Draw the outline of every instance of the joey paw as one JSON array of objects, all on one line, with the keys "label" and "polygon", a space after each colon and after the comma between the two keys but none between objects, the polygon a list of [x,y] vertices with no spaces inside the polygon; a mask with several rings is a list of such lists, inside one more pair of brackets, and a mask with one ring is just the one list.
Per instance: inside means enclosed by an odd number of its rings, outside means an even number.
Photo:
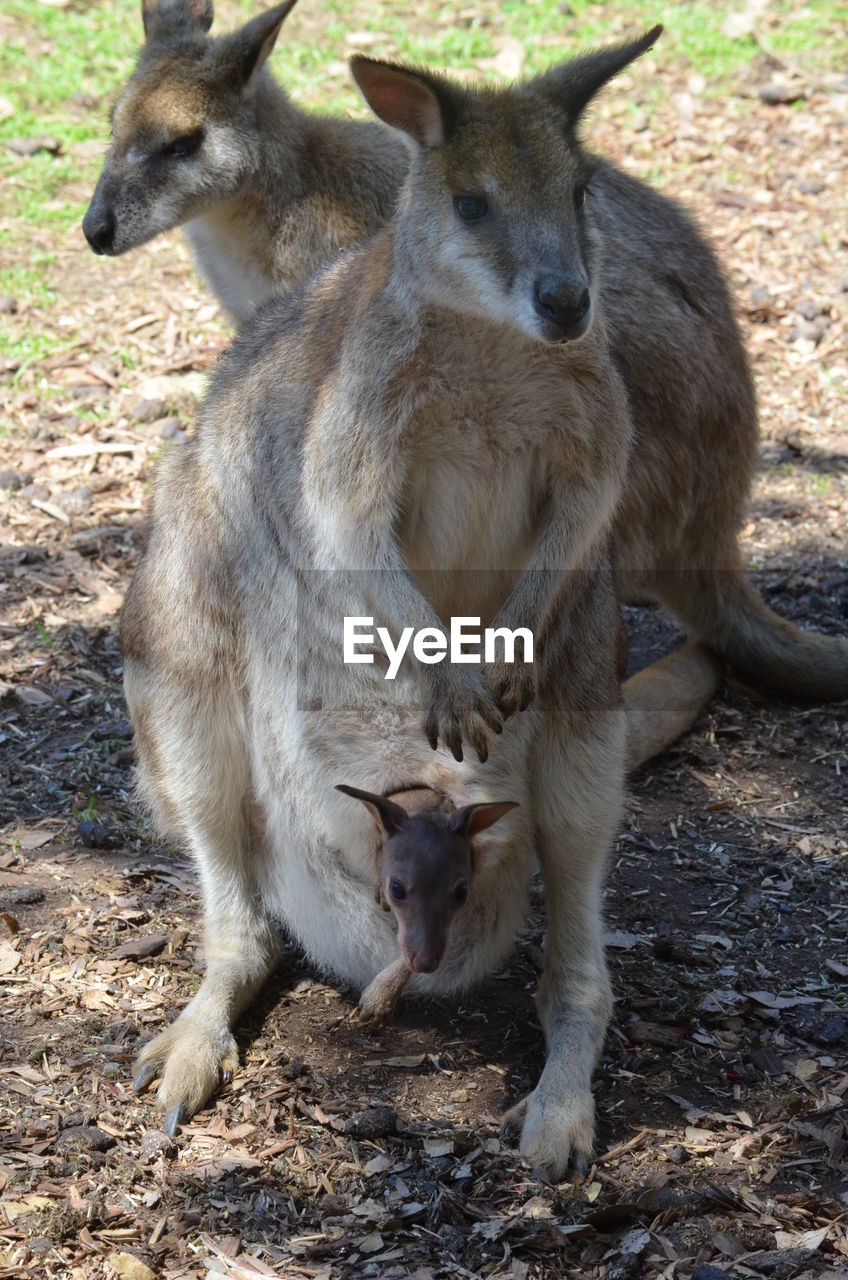
[{"label": "joey paw", "polygon": [[394,1001],[390,1004],[382,1003],[378,1001],[366,1002],[363,996],[360,1000],[357,1011],[359,1021],[364,1024],[368,1024],[372,1029],[379,1029],[389,1024],[394,1016]]},{"label": "joey paw", "polygon": [[463,741],[474,749],[481,763],[487,760],[490,734],[502,732],[503,717],[488,682],[477,670],[450,668],[444,663],[438,668],[425,669],[425,710],[423,727],[431,747],[435,750],[441,740],[458,762],[463,760]]},{"label": "joey paw", "polygon": [[374,1028],[383,1027],[392,1021],[400,993],[394,986],[382,981],[379,974],[361,994],[357,1011],[360,1022],[368,1024]]}]

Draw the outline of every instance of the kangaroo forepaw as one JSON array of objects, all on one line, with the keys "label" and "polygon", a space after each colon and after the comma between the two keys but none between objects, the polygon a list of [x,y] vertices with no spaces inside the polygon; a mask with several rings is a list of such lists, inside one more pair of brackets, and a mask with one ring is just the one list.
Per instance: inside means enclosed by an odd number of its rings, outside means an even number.
[{"label": "kangaroo forepaw", "polygon": [[526,709],[537,698],[538,688],[537,668],[533,665],[516,662],[509,664],[502,662],[484,664],[483,671],[491,687],[500,710],[505,718],[512,716]]},{"label": "kangaroo forepaw", "polygon": [[201,1108],[222,1083],[227,1083],[238,1066],[238,1052],[235,1040],[227,1027],[206,1025],[198,1016],[181,1016],[142,1048],[135,1063],[134,1091],[141,1092],[155,1079],[161,1077],[156,1103],[166,1112],[164,1127],[169,1136],[173,1136],[181,1124]]},{"label": "kangaroo forepaw", "polygon": [[425,707],[423,727],[431,747],[435,750],[440,742],[449,749],[457,761],[463,761],[463,742],[473,748],[482,763],[488,758],[489,740],[493,733],[498,734],[502,731],[503,717],[488,683],[477,671],[465,670],[458,674],[455,668],[449,675],[441,671],[433,675],[435,668],[427,668]]}]

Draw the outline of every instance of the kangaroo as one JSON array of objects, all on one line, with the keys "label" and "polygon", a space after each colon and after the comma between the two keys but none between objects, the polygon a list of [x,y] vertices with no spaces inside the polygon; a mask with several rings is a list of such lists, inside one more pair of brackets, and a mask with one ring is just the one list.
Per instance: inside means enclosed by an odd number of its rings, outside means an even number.
[{"label": "kangaroo", "polygon": [[[122,615],[125,687],[138,749],[141,789],[164,825],[181,835],[197,860],[205,903],[207,971],[201,989],[175,1021],[144,1048],[137,1062],[136,1089],[160,1077],[158,1097],[171,1133],[238,1063],[232,1025],[267,976],[277,953],[270,919],[280,917],[324,971],[364,989],[397,958],[397,935],[373,896],[374,850],[370,819],[330,786],[344,771],[358,790],[385,796],[414,781],[464,807],[510,795],[516,806],[486,836],[495,845],[452,923],[451,944],[434,973],[413,972],[409,990],[425,993],[459,991],[491,970],[508,951],[526,918],[528,881],[538,858],[548,910],[547,947],[537,1003],[547,1042],[546,1064],[535,1090],[508,1114],[530,1165],[552,1177],[589,1155],[595,1121],[591,1081],[612,1006],[600,914],[605,863],[622,806],[626,727],[617,670],[618,609],[608,555],[609,531],[625,478],[631,429],[626,393],[606,343],[602,296],[589,265],[594,247],[582,193],[592,165],[575,136],[581,112],[604,83],[653,44],[658,27],[640,39],[577,59],[512,89],[466,89],[438,75],[366,58],[353,60],[354,77],[375,114],[408,137],[412,161],[395,215],[384,230],[337,259],[300,291],[263,307],[219,363],[196,440],[165,457],[156,484],[150,537],[131,584]],[[343,664],[343,618],[375,615],[394,631],[444,635],[445,620],[471,612],[499,630],[527,627],[535,637],[534,662],[433,663],[413,649],[392,681],[378,663]]]},{"label": "kangaroo", "polygon": [[[594,266],[614,359],[628,389],[637,442],[616,523],[614,555],[619,593],[629,603],[659,602],[753,686],[807,701],[848,698],[848,639],[805,632],[770,611],[745,575],[738,541],[756,463],[758,432],[753,384],[726,285],[716,259],[688,216],[672,201],[594,156],[583,189],[586,231],[602,250]],[[377,125],[311,115],[299,110],[271,76],[266,62],[293,0],[271,9],[230,35],[211,39],[212,0],[143,0],[146,40],[136,70],[120,96],[113,115],[113,143],[83,225],[95,253],[119,254],[183,222],[200,270],[235,321],[242,321],[264,300],[301,282],[344,247],[378,230],[391,214],[410,157],[400,134]],[[655,683],[652,705],[666,709],[652,724],[651,742],[663,746],[683,731],[722,679],[723,666],[700,644],[660,668],[650,667],[639,689],[624,684],[625,707],[646,721],[645,696]],[[648,757],[636,738],[629,753],[634,766]]]},{"label": "kangaroo", "polygon": [[213,19],[212,0],[142,0],[145,41],[133,77],[115,105],[112,117],[113,144],[82,225],[89,245],[96,254],[119,255],[182,223],[200,272],[233,318],[242,320],[271,295],[295,287],[342,250],[385,223],[392,213],[409,159],[402,144],[388,145],[386,130],[378,124],[310,115],[298,110],[265,67],[293,0],[260,14],[232,34],[214,39],[206,35]]},{"label": "kangaroo", "polygon": [[414,972],[431,973],[439,967],[448,948],[453,918],[468,902],[471,879],[482,867],[486,852],[472,840],[517,806],[512,802],[467,805],[458,810],[445,798],[426,788],[415,788],[384,797],[339,783],[336,789],[363,802],[376,821],[378,876],[374,899],[396,918],[401,955],[372,981],[360,997],[359,1014],[362,1022],[384,1023],[390,1020],[398,1000]]}]

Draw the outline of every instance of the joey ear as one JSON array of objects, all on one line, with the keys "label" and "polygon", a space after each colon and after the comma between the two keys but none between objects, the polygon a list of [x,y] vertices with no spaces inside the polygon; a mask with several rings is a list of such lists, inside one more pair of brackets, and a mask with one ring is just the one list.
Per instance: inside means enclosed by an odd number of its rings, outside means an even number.
[{"label": "joey ear", "polygon": [[282,4],[256,16],[226,39],[223,46],[225,58],[233,70],[238,81],[245,87],[264,64],[273,49],[283,23],[295,4],[297,0],[285,0]]},{"label": "joey ear", "polygon": [[363,791],[344,784],[338,784],[335,789],[359,800],[363,803],[387,835],[392,836],[408,823],[408,815],[406,810],[386,797]]},{"label": "joey ear", "polygon": [[142,17],[145,35],[148,40],[164,33],[181,30],[191,31],[195,29],[204,33],[210,29],[213,19],[213,0],[142,0]]},{"label": "joey ear", "polygon": [[575,123],[597,92],[611,79],[638,57],[653,46],[664,28],[658,23],[637,40],[612,46],[577,57],[543,74],[537,81],[543,88],[553,92],[558,101],[565,107],[571,123]]},{"label": "joey ear", "polygon": [[458,93],[445,79],[428,72],[357,55],[350,62],[353,77],[370,107],[383,122],[404,132],[421,147],[438,147],[449,138],[456,125],[458,114]]},{"label": "joey ear", "polygon": [[516,802],[500,802],[496,803],[486,803],[472,804],[458,810],[451,818],[451,825],[457,833],[463,835],[470,840],[476,835],[487,829],[514,808],[519,807]]}]

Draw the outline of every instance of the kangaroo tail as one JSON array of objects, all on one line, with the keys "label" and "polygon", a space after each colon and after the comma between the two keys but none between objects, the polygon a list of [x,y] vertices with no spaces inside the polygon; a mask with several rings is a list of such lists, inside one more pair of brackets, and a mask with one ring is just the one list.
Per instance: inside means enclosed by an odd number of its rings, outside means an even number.
[{"label": "kangaroo tail", "polygon": [[740,570],[712,572],[685,572],[657,575],[652,584],[661,602],[681,620],[688,630],[723,656],[739,677],[754,687],[803,701],[822,702],[848,698],[848,638],[804,631],[773,612]]},{"label": "kangaroo tail", "polygon": [[674,742],[691,724],[718,688],[724,672],[724,662],[704,644],[695,641],[653,663],[622,683],[622,692],[627,718],[627,744],[626,767],[628,772],[634,770]]}]

